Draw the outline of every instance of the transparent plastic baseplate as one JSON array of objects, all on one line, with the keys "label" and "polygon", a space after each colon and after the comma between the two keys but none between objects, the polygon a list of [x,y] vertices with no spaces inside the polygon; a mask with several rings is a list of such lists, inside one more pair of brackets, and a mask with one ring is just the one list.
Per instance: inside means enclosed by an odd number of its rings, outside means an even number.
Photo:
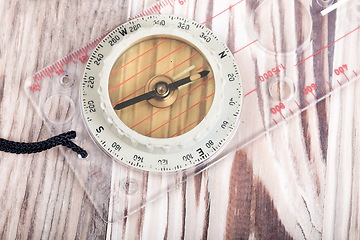
[{"label": "transparent plastic baseplate", "polygon": [[101,150],[89,134],[81,113],[80,86],[87,61],[92,51],[101,41],[106,34],[93,41],[26,79],[25,92],[42,118],[46,126],[53,136],[73,129],[77,132],[76,143],[89,152],[88,158],[83,159],[69,150],[62,148],[62,152],[97,211],[106,222],[116,222],[137,211],[195,175],[214,165],[228,154],[239,149],[276,128],[301,112],[323,100],[338,90],[350,85],[358,79],[360,74],[360,1],[356,0],[329,1],[319,0],[266,0],[216,1],[212,2],[189,0],[162,0],[135,17],[140,17],[151,14],[169,14],[194,20],[210,29],[225,42],[237,61],[243,85],[243,101],[239,124],[234,137],[222,152],[204,165],[175,173],[162,174],[136,170],[115,161]]}]

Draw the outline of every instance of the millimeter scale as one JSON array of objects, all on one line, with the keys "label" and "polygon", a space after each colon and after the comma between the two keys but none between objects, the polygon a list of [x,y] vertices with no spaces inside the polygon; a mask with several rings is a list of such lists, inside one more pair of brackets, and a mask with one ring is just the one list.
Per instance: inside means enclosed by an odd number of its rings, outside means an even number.
[{"label": "millimeter scale", "polygon": [[270,132],[300,113],[326,99],[335,92],[356,82],[360,73],[359,45],[360,15],[360,1],[353,0],[341,1],[305,0],[223,1],[214,3],[186,0],[180,1],[162,0],[120,26],[89,43],[35,74],[26,80],[25,91],[53,135],[73,129],[79,134],[76,143],[88,151],[89,156],[85,160],[70,151],[63,149],[63,153],[95,207],[105,221],[112,222],[117,221],[140,209],[185,181],[208,168],[228,155]]}]

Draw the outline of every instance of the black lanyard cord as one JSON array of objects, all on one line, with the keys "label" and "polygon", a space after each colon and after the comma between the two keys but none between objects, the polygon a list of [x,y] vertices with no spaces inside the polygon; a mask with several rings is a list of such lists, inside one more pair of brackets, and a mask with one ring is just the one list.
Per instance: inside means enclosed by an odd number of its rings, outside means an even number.
[{"label": "black lanyard cord", "polygon": [[19,154],[28,154],[41,152],[52,148],[61,145],[69,148],[79,154],[83,158],[87,158],[88,154],[85,150],[75,144],[70,140],[76,137],[76,131],[68,131],[70,132],[63,133],[59,135],[55,136],[43,141],[31,143],[17,142],[11,141],[4,139],[0,138],[0,151]]}]

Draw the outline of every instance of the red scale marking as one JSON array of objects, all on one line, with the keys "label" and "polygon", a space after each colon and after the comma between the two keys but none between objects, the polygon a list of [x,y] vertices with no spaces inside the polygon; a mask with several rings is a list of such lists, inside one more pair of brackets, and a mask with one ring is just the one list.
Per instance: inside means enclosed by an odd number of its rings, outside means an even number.
[{"label": "red scale marking", "polygon": [[141,90],[145,88],[145,86],[144,86],[140,88],[135,91],[127,96],[120,100],[114,104],[113,103],[113,107],[114,107],[119,103],[123,101],[136,93]]},{"label": "red scale marking", "polygon": [[185,44],[181,46],[170,53],[166,55],[157,61],[150,65],[144,69],[140,71],[131,77],[127,79],[118,85],[108,91],[110,92],[116,89],[133,78],[139,74],[146,70],[152,66],[156,64],[167,57],[174,53],[180,49],[185,46]]},{"label": "red scale marking", "polygon": [[172,8],[173,6],[173,5],[170,1],[166,1],[168,2],[168,5],[169,3]]},{"label": "red scale marking", "polygon": [[301,108],[297,101],[295,101],[296,104],[301,111]]},{"label": "red scale marking", "polygon": [[201,69],[205,67],[205,65],[202,66],[195,71],[200,71]]},{"label": "red scale marking", "polygon": [[[210,78],[204,82],[200,84],[191,90],[181,96],[176,99],[176,101],[180,100],[182,98],[192,92],[196,90],[196,89],[210,81],[210,80],[214,78],[215,77],[212,77]],[[132,127],[130,128],[132,129],[134,128],[145,121],[146,120],[153,116],[162,110],[164,109],[161,109],[159,110],[153,114],[141,121]]]},{"label": "red scale marking", "polygon": [[356,77],[358,76],[356,72],[354,71],[353,71]]},{"label": "red scale marking", "polygon": [[164,109],[160,109],[151,115],[147,117],[130,128],[132,129],[144,122],[148,119],[150,118],[159,112],[163,110]]},{"label": "red scale marking", "polygon": [[285,118],[281,111],[280,110],[280,114],[285,121]]},{"label": "red scale marking", "polygon": [[153,50],[168,40],[166,39],[164,40],[158,44],[151,48],[146,51],[140,55],[133,59],[128,62],[112,72],[109,74],[111,75],[115,73],[124,67],[128,65],[139,58],[143,56],[149,52]]},{"label": "red scale marking", "polygon": [[35,79],[36,84],[40,87],[40,86],[39,82]]},{"label": "red scale marking", "polygon": [[289,110],[292,115],[294,115],[293,111],[290,109]]},{"label": "red scale marking", "polygon": [[253,90],[246,94],[244,97],[246,97],[257,90],[257,88]]},{"label": "red scale marking", "polygon": [[342,85],[339,81],[338,79],[337,81],[340,86],[342,86]]},{"label": "red scale marking", "polygon": [[250,43],[238,50],[233,53],[234,55],[239,52],[243,50],[253,44],[258,41],[258,39]]},{"label": "red scale marking", "polygon": [[180,133],[194,124],[198,122],[203,119],[203,118],[207,115],[203,116],[197,120],[192,123],[188,125],[184,128],[179,131],[171,136],[169,137],[171,138],[178,135]]},{"label": "red scale marking", "polygon": [[330,83],[329,82],[328,80],[327,83],[331,89],[332,91],[333,89]]},{"label": "red scale marking", "polygon": [[187,95],[191,92],[192,92],[201,86],[205,84],[210,81],[210,80],[214,78],[215,77],[212,77],[210,78],[204,82],[200,84],[196,87],[191,90],[178,98],[177,100],[178,100]]},{"label": "red scale marking", "polygon": [[295,65],[296,66],[297,66],[302,63],[316,55],[326,49],[342,39],[346,37],[352,33],[360,29],[360,27],[357,27],[357,28],[351,31],[342,37],[341,37],[332,43],[323,48],[312,55],[303,60]]},{"label": "red scale marking", "polygon": [[312,94],[316,100],[318,100],[314,93],[311,91]]},{"label": "red scale marking", "polygon": [[274,118],[273,120],[277,126],[277,124],[278,124],[276,120]]},{"label": "red scale marking", "polygon": [[177,118],[191,109],[207,99],[213,96],[216,93],[213,93],[211,94],[200,101],[192,106],[185,110],[181,113],[176,116],[165,123],[152,131],[145,136],[148,136],[154,132],[165,126],[175,119]]},{"label": "red scale marking", "polygon": [[229,10],[238,4],[244,1],[245,0],[240,0],[240,1],[232,5],[228,8],[219,13],[215,15],[211,18],[202,23],[203,24],[204,24],[219,16],[220,15]]}]

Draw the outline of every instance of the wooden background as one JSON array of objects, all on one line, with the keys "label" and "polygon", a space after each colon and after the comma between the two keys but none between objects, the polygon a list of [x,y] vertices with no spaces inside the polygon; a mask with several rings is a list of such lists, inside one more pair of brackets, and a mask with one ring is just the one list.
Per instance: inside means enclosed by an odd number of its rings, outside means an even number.
[{"label": "wooden background", "polygon": [[[100,218],[67,164],[56,149],[34,155],[16,155],[0,152],[0,239],[19,239],[32,238],[57,239],[62,238],[99,239],[224,239],[358,239],[360,235],[359,197],[360,189],[359,119],[360,105],[360,84],[356,84],[314,107],[268,135],[260,139],[188,182],[139,212],[117,223],[107,224]],[[57,60],[137,13],[154,2],[139,0],[92,1],[87,3],[73,0],[57,1],[34,0],[30,1],[19,1],[1,0],[0,5],[1,22],[0,47],[0,137],[16,141],[30,142],[43,140],[50,137],[23,91],[23,81],[38,70]],[[317,129],[320,122],[325,130],[320,133]]]}]

